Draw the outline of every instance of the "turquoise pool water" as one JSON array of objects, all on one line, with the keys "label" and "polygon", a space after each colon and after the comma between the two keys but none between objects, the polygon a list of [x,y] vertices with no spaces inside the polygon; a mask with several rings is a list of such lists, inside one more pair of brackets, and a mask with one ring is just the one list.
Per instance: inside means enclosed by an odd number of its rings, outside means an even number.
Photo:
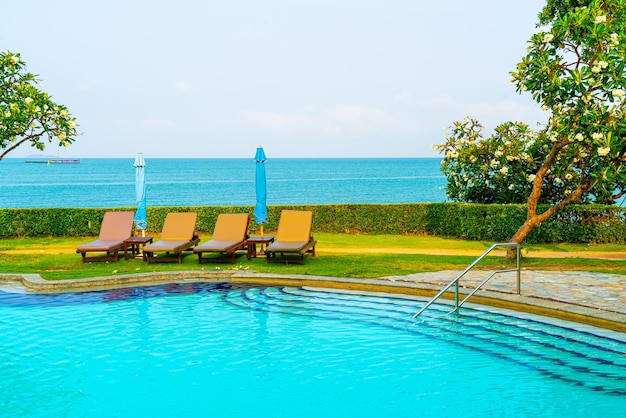
[{"label": "turquoise pool water", "polygon": [[626,343],[618,338],[597,336],[535,321],[476,309],[463,309],[461,315],[446,315],[447,307],[430,310],[417,322],[410,318],[424,302],[293,288],[232,288],[228,285],[194,283],[64,295],[27,295],[0,291],[0,417],[62,416],[66,417],[195,416],[317,417],[416,416],[612,416],[626,410]]}]

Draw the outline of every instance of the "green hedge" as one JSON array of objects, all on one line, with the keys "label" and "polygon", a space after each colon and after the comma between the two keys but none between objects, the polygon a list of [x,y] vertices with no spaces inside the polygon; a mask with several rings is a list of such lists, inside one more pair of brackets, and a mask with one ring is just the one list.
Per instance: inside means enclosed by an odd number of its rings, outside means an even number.
[{"label": "green hedge", "polygon": [[[313,231],[335,233],[434,235],[495,242],[508,240],[526,219],[526,208],[522,205],[490,205],[455,203],[440,203],[311,205],[268,206],[269,222],[263,227],[268,231],[276,231],[281,209],[313,210]],[[579,205],[569,207],[551,218],[530,234],[526,243],[615,243],[622,244],[626,242],[626,209],[618,206]],[[51,236],[97,236],[104,212],[108,210],[134,210],[134,208],[94,209],[76,209],[56,208],[52,209],[0,209],[0,238]],[[248,213],[251,217],[250,234],[258,233],[259,227],[254,221],[253,207],[241,206],[237,207],[148,207],[148,233],[157,234],[161,229],[168,212],[189,211],[198,213],[197,230],[202,233],[211,233],[219,213]]]}]

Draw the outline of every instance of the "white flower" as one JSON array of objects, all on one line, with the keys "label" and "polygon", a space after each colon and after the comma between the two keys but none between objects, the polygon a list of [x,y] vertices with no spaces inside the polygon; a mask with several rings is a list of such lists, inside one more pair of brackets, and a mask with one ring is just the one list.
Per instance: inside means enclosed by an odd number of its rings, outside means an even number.
[{"label": "white flower", "polygon": [[499,157],[503,156],[504,153],[500,150],[497,150],[494,154],[494,156],[499,158]]},{"label": "white flower", "polygon": [[599,147],[597,151],[599,156],[604,156],[608,155],[610,151],[610,147]]},{"label": "white flower", "polygon": [[11,56],[10,60],[11,64],[15,65],[19,63],[20,60],[18,56],[12,55],[14,56]]},{"label": "white flower", "polygon": [[24,100],[27,105],[33,102],[33,99],[29,97],[28,97]]},{"label": "white flower", "polygon": [[545,33],[543,40],[545,43],[549,43],[550,42],[554,39],[554,35],[550,34],[552,33],[547,33],[546,35]]},{"label": "white flower", "polygon": [[606,15],[598,15],[593,22],[597,24],[606,22]]},{"label": "white flower", "polygon": [[508,171],[509,171],[508,167],[503,167],[499,170],[502,175],[506,176],[508,175]]},{"label": "white flower", "polygon": [[611,43],[614,47],[615,46],[619,45],[619,36],[617,33],[613,33],[609,36],[611,37]]},{"label": "white flower", "polygon": [[602,69],[604,69],[608,67],[608,62],[604,61],[599,61],[598,64]]},{"label": "white flower", "polygon": [[514,184],[510,184],[508,187],[508,190],[513,190],[514,188]]},{"label": "white flower", "polygon": [[580,142],[584,141],[584,135],[580,133],[578,133],[575,135],[575,139]]},{"label": "white flower", "polygon": [[559,184],[563,183],[562,182],[561,178],[557,177],[554,180],[555,183]]},{"label": "white flower", "polygon": [[600,66],[596,65],[594,65],[591,69],[592,72],[597,74],[597,73],[601,72],[601,70]]},{"label": "white flower", "polygon": [[527,176],[527,181],[532,183],[533,182],[535,181],[536,176],[535,174],[531,174]]},{"label": "white flower", "polygon": [[592,137],[595,140],[599,140],[603,138],[603,137],[602,133],[594,133],[593,132]]},{"label": "white flower", "polygon": [[623,90],[619,89],[615,89],[613,92],[613,95],[618,98],[621,98],[625,96],[625,92]]}]

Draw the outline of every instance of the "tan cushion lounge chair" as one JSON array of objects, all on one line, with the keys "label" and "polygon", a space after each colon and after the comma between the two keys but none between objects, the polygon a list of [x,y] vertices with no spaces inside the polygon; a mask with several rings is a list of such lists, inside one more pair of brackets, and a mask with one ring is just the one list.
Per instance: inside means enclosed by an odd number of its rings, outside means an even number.
[{"label": "tan cushion lounge chair", "polygon": [[[220,214],[217,219],[211,240],[203,243],[195,247],[193,251],[198,254],[199,262],[232,262],[234,265],[235,259],[236,250],[246,249],[246,240],[248,237],[249,214]],[[217,253],[222,255],[226,255],[229,257],[203,257],[202,253]]]},{"label": "tan cushion lounge chair", "polygon": [[[274,261],[278,261],[277,254],[279,254],[283,257],[280,261],[288,262],[291,260],[304,264],[305,253],[310,252],[315,257],[315,248],[316,242],[311,234],[312,220],[312,212],[308,211],[282,210],[279,222],[277,234],[274,242],[268,245],[265,251],[268,263]],[[285,258],[284,254],[297,254],[300,258]]]},{"label": "tan cushion lounge chair", "polygon": [[[89,243],[78,246],[76,252],[82,254],[82,262],[93,261],[113,261],[117,262],[119,250],[123,249],[123,241],[132,236],[133,221],[134,213],[130,211],[122,212],[106,212],[103,218],[98,239]],[[87,252],[104,252],[106,255],[102,257],[86,257]]]},{"label": "tan cushion lounge chair", "polygon": [[[197,217],[197,213],[168,213],[165,220],[160,240],[147,245],[143,248],[144,256],[144,260],[148,262],[175,261],[182,262],[182,255],[183,251],[193,248],[199,241],[195,233],[195,229]],[[164,253],[164,255],[157,257],[154,253]]]}]

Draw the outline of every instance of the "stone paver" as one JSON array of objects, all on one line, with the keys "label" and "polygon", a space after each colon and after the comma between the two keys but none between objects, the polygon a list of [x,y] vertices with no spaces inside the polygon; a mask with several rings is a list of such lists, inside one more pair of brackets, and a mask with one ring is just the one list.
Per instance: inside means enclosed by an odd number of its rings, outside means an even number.
[{"label": "stone paver", "polygon": [[[626,314],[626,276],[622,275],[573,271],[532,271],[522,270],[521,275],[521,295],[565,303],[613,312]],[[391,281],[433,285],[442,287],[455,278],[461,271],[445,271],[422,273],[400,276],[390,276],[383,278]],[[516,272],[507,272],[496,275],[484,285],[481,289],[511,294],[516,294]],[[471,289],[488,276],[489,271],[470,271],[459,282],[460,287]]]}]

